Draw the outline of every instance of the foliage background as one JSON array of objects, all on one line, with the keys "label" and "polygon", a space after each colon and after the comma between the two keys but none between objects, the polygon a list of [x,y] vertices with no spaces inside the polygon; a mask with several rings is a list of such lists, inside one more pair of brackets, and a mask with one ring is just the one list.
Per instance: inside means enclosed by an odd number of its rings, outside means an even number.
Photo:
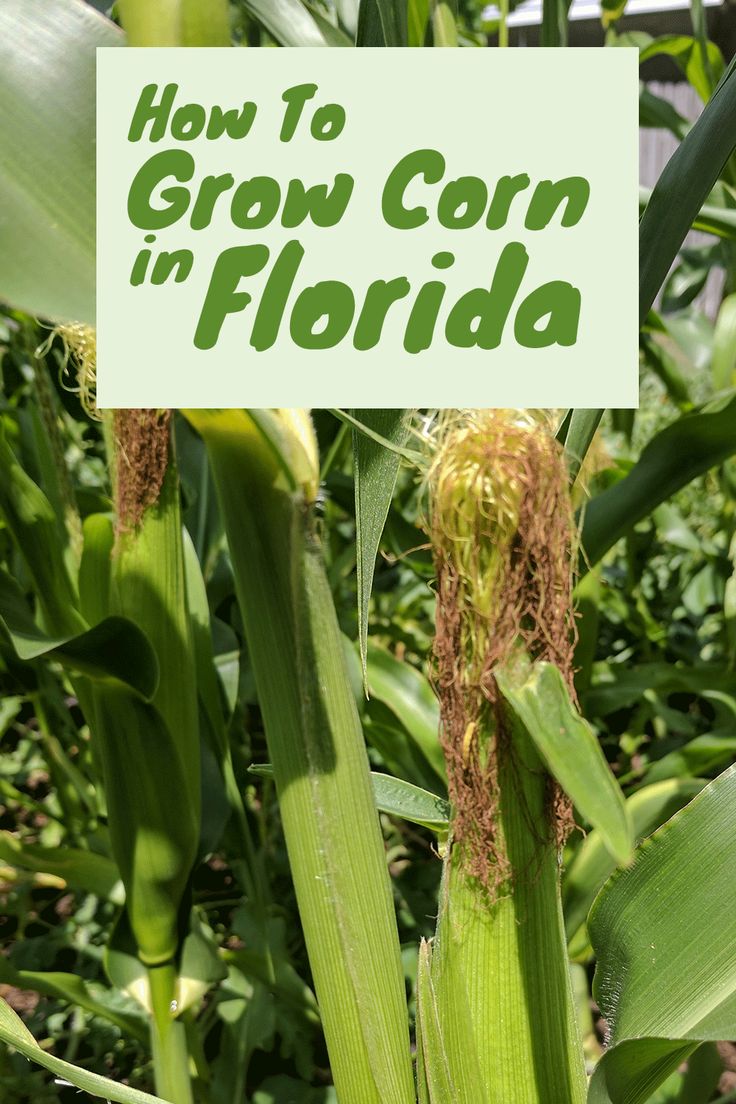
[{"label": "foliage background", "polygon": [[[39,1039],[53,1040],[56,1054],[120,1080],[152,1086],[144,1020],[136,1002],[107,985],[109,934],[119,914],[119,900],[105,879],[106,827],[94,794],[92,751],[80,711],[60,667],[19,663],[4,639],[0,639],[0,990]],[[609,762],[628,795],[662,780],[711,779],[736,759],[736,465],[729,460],[687,484],[620,539],[579,588],[578,692],[585,715],[594,723]],[[278,947],[275,996],[266,987],[255,918],[240,889],[243,840],[216,771],[209,771],[204,813],[209,847],[194,877],[194,900],[207,947],[201,966],[208,988],[196,1016],[201,1090],[210,1104],[328,1104],[334,1097],[270,778],[249,769],[268,758],[226,547],[202,445],[186,422],[176,419],[186,523],[205,575],[217,666],[238,786],[244,795],[248,825],[268,877],[273,946]],[[444,794],[435,754],[437,718],[428,664],[433,628],[432,564],[421,529],[422,488],[413,469],[401,468],[378,560],[370,611],[369,702],[362,693],[358,654],[354,494],[351,432],[327,411],[314,411],[322,465],[322,511],[329,572],[373,768]],[[607,413],[580,480],[579,507],[630,473],[645,446],[673,421],[736,385],[734,244],[727,235],[684,249],[642,340],[641,411]],[[83,410],[62,340],[43,324],[7,307],[0,310],[0,420],[14,452],[62,517],[74,505],[82,517],[112,509],[101,424]],[[414,994],[417,941],[433,934],[440,869],[433,832],[383,813],[381,819],[399,918],[407,992]],[[80,1096],[1,1048],[0,1083],[6,1101],[71,1102]],[[711,1100],[736,1084],[734,1048],[701,1050],[700,1095],[686,1095],[686,1074],[678,1071],[660,1092],[658,1102]],[[588,995],[593,966],[585,931],[570,930],[588,1057],[595,1061],[605,1032]],[[269,46],[273,39],[258,20],[258,3],[232,5],[233,34],[244,43]],[[470,0],[461,6],[461,40],[480,45],[497,30]],[[704,315],[697,297],[714,268],[723,273],[723,300],[716,319]],[[692,85],[702,88],[708,68],[693,49],[684,60],[669,43],[660,48],[678,57]],[[0,560],[21,583],[29,584],[6,531],[0,527]],[[87,981],[88,1007],[74,1007],[67,998],[70,975]],[[726,181],[720,197],[725,211],[736,207],[736,196]],[[662,120],[645,98],[642,123]],[[415,421],[420,436],[434,415],[423,410]],[[569,843],[568,869],[583,838],[577,833]],[[92,873],[79,854],[102,857]],[[335,20],[333,8],[314,9],[322,20]],[[615,47],[618,32],[612,23],[606,41]],[[272,10],[288,22],[288,3]]]}]

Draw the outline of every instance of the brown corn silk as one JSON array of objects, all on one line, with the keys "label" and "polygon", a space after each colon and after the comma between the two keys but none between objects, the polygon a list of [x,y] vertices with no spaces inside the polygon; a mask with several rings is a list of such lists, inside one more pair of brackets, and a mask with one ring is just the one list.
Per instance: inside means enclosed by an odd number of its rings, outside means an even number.
[{"label": "brown corn silk", "polygon": [[[564,453],[544,421],[522,411],[485,410],[461,413],[442,422],[429,472],[429,525],[437,576],[437,600],[434,675],[440,702],[442,745],[446,761],[453,812],[452,834],[467,873],[477,878],[494,897],[509,879],[510,869],[497,825],[499,759],[514,753],[493,673],[519,653],[556,664],[572,690],[574,623],[572,600],[572,553],[574,529]],[[549,837],[562,843],[572,824],[569,802],[549,779]]]},{"label": "brown corn silk", "polygon": [[169,462],[170,410],[129,409],[115,411],[113,415],[113,429],[116,445],[116,468],[115,491],[118,532],[123,533],[136,529],[148,508],[158,502]]},{"label": "brown corn silk", "polygon": [[[118,534],[137,529],[147,509],[158,502],[169,462],[170,430],[170,411],[150,409],[115,410],[111,415],[115,447],[115,498]],[[79,323],[61,324],[52,331],[49,341],[58,335],[64,346],[63,373],[74,376],[73,389],[79,396],[82,407],[93,418],[101,420],[96,404],[96,332],[92,327]]]}]

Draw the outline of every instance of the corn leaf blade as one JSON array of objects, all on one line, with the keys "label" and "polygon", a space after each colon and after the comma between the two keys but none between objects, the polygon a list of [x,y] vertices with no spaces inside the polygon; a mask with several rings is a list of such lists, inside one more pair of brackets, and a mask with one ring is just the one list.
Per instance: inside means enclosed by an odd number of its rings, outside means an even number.
[{"label": "corn leaf blade", "polygon": [[495,679],[506,702],[528,733],[551,774],[561,785],[583,817],[599,831],[608,850],[618,863],[627,863],[633,849],[633,834],[623,795],[606,761],[594,732],[573,705],[559,669],[548,662],[534,663],[527,680],[519,684],[505,672],[498,672]]},{"label": "corn leaf blade", "polygon": [[195,857],[199,836],[199,818],[188,799],[187,765],[182,761],[180,745],[155,707],[121,684],[98,684],[94,687],[95,733],[103,768],[112,850],[126,890],[127,911],[142,961],[151,966],[172,960],[179,944],[179,909]]},{"label": "corn leaf blade", "polygon": [[48,874],[61,878],[72,888],[80,890],[121,905],[124,899],[119,873],[114,862],[106,856],[76,848],[54,847],[24,843],[9,831],[1,831],[0,836],[0,861],[19,869]]},{"label": "corn leaf blade", "polygon": [[644,1101],[675,1067],[702,1041],[732,1038],[736,1032],[736,915],[733,908],[733,887],[736,882],[736,766],[731,766],[637,849],[634,865],[613,875],[598,895],[589,917],[589,931],[598,962],[593,993],[610,1028],[610,1047],[599,1064],[590,1083],[589,1104],[635,1104]]},{"label": "corn leaf blade", "polygon": [[417,1019],[416,1026],[417,1048],[417,1076],[420,1104],[458,1104],[459,1096],[454,1086],[445,1048],[431,973],[431,945],[423,939],[420,945],[417,976]]},{"label": "corn leaf blade", "polygon": [[[442,834],[446,833],[449,825],[450,806],[448,802],[429,791],[398,778],[377,772],[371,772],[371,781],[376,807],[380,811],[428,828]],[[273,777],[273,768],[271,764],[258,764],[249,766],[249,772],[262,777]]]},{"label": "corn leaf blade", "polygon": [[640,325],[642,325],[690,228],[736,146],[736,64],[732,62],[698,120],[683,140],[660,176],[640,222],[640,274],[639,291]]},{"label": "corn leaf blade", "polygon": [[91,1095],[119,1104],[167,1104],[158,1097],[114,1082],[106,1078],[62,1060],[42,1049],[22,1021],[4,1000],[0,997],[0,1041],[14,1048],[31,1061],[41,1065],[55,1075]]},{"label": "corn leaf blade", "polygon": [[[368,612],[377,555],[400,465],[400,457],[353,428],[358,608],[359,640],[364,679],[366,675],[368,623]],[[407,411],[387,409],[351,411],[355,418],[398,446],[403,446],[408,434]]]},{"label": "corn leaf blade", "polygon": [[153,696],[158,680],[158,663],[147,637],[132,621],[122,617],[109,617],[79,635],[51,637],[38,628],[18,586],[8,574],[0,568],[0,625],[8,635],[18,657],[26,662],[45,656],[55,659],[63,666],[97,679],[114,678],[124,683],[148,699]]},{"label": "corn leaf blade", "polygon": [[[606,848],[600,832],[595,829],[588,833],[565,871],[563,878],[563,910],[568,938],[572,938],[585,922],[589,910],[598,892],[615,869],[615,863]],[[659,827],[702,790],[706,782],[694,779],[671,778],[637,791],[626,800],[635,839],[639,842]]]},{"label": "corn leaf blade", "polygon": [[[0,120],[0,143],[4,151],[0,180],[3,216],[0,222],[0,298],[35,315],[62,321],[72,320],[95,323],[95,48],[122,45],[123,34],[108,20],[80,0],[49,0],[42,4],[30,4],[22,0],[6,0],[0,7],[0,96],[4,108]],[[47,103],[53,104],[53,112],[42,108]]]},{"label": "corn leaf blade", "polygon": [[[704,203],[693,219],[692,228],[728,240],[736,240],[736,211],[726,207],[719,207],[712,203]],[[640,200],[639,199],[640,214],[645,210],[650,200],[652,193],[651,189],[641,186],[639,190]]]},{"label": "corn leaf blade", "polygon": [[140,1018],[119,1010],[97,999],[84,979],[75,974],[53,971],[15,970],[5,956],[0,956],[0,982],[25,990],[29,990],[61,1000],[106,1020],[119,1028],[127,1037],[136,1039],[144,1043],[148,1040],[148,1032],[146,1026]]},{"label": "corn leaf blade", "polygon": [[377,645],[369,644],[367,650],[367,665],[368,685],[371,696],[384,703],[398,717],[437,776],[444,781],[446,777],[444,759],[438,736],[439,728],[439,706],[428,680],[416,669],[398,660],[389,652]]},{"label": "corn leaf blade", "polygon": [[327,47],[329,43],[316,20],[308,9],[298,0],[244,0],[244,7],[258,22],[262,24],[278,44],[288,47]]},{"label": "corn leaf blade", "polygon": [[582,571],[598,562],[607,551],[638,522],[692,480],[736,453],[736,392],[729,392],[726,396],[693,413],[686,414],[656,435],[643,450],[638,461],[629,475],[594,498],[587,506],[584,513],[581,539],[583,549],[580,566]]},{"label": "corn leaf blade", "polygon": [[574,484],[576,480],[602,418],[604,411],[593,409],[571,409],[557,432],[557,438],[564,446],[567,457],[571,483]]}]

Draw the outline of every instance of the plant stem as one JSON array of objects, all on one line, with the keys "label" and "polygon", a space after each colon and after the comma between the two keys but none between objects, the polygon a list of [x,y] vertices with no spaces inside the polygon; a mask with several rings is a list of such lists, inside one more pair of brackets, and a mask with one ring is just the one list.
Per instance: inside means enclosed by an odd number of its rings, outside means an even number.
[{"label": "plant stem", "polygon": [[509,0],[500,0],[499,5],[500,16],[498,38],[499,36],[499,47],[506,49],[509,45],[508,20],[509,8]]},{"label": "plant stem", "polygon": [[173,1104],[193,1104],[185,1024],[174,1018],[174,1004],[177,979],[176,966],[170,962],[148,970],[152,1008],[151,1034],[156,1091],[159,1096]]}]

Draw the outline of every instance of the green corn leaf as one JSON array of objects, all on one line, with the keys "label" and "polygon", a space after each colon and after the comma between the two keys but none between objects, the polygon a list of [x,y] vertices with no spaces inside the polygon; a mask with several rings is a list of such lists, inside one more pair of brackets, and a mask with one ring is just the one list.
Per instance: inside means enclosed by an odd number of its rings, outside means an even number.
[{"label": "green corn leaf", "polygon": [[[0,187],[3,216],[0,226],[0,298],[31,313],[56,320],[95,323],[95,51],[97,47],[122,45],[123,33],[89,5],[76,0],[46,0],[42,5],[21,0],[5,0],[0,7],[0,40],[3,44],[3,63],[0,67],[0,100],[4,106],[0,120],[0,145],[4,151]],[[43,96],[54,110],[39,110],[39,74],[43,74]]]},{"label": "green corn leaf", "polygon": [[[365,681],[368,625],[368,611],[376,560],[398,473],[400,457],[354,429],[353,432],[358,608],[359,643]],[[355,418],[394,444],[402,446],[405,442],[408,432],[407,410],[374,409],[352,411]]]},{"label": "green corn leaf", "polygon": [[127,911],[142,961],[151,966],[167,962],[175,956],[179,941],[179,910],[195,856],[199,835],[198,816],[188,797],[189,764],[183,763],[180,745],[155,707],[121,684],[95,685],[95,733],[102,762],[112,850],[126,890]]},{"label": "green corn leaf", "polygon": [[124,902],[124,893],[118,870],[114,862],[103,855],[79,849],[62,847],[47,847],[36,844],[25,844],[8,831],[1,831],[0,836],[0,861],[14,867],[40,873],[50,874],[63,879],[70,888],[93,894],[103,900],[109,900],[118,905]]},{"label": "green corn leaf", "polygon": [[639,109],[639,127],[670,130],[680,142],[692,126],[690,121],[681,116],[671,102],[653,93],[643,81],[640,86]]},{"label": "green corn leaf", "polygon": [[561,424],[556,437],[564,446],[567,457],[571,483],[574,484],[602,418],[604,411],[593,409],[574,409],[569,411]]},{"label": "green corn leaf", "polygon": [[379,810],[431,829],[441,835],[447,834],[450,809],[448,802],[425,790],[403,780],[373,771],[371,777],[376,805]]},{"label": "green corn leaf", "polygon": [[[563,876],[563,910],[568,938],[573,938],[584,923],[595,896],[615,869],[615,861],[611,858],[600,832],[595,829],[588,833],[576,851]],[[695,779],[671,778],[648,786],[630,796],[626,803],[634,835],[637,842],[649,835],[701,791],[706,782]]]},{"label": "green corn leaf", "polygon": [[[450,809],[449,803],[436,795],[403,780],[377,772],[370,772],[375,803],[378,810],[430,829],[441,834],[447,834]],[[250,773],[263,777],[273,777],[273,768],[271,764],[252,764],[249,768]]]},{"label": "green corn leaf", "polygon": [[356,35],[356,47],[386,47],[386,42],[380,12],[377,0],[360,0],[358,25]]},{"label": "green corn leaf", "polygon": [[353,40],[338,26],[333,23],[320,12],[320,10],[311,3],[307,3],[308,9],[324,38],[326,45],[331,47],[352,48],[354,44]]},{"label": "green corn leaf", "polygon": [[97,679],[117,679],[134,689],[145,698],[152,698],[158,681],[158,663],[147,637],[133,622],[121,617],[108,617],[91,629],[76,635],[50,637],[38,628],[19,588],[12,578],[0,568],[0,627],[4,628],[19,658],[27,662],[44,656],[55,659],[63,666]]},{"label": "green corn leaf", "polygon": [[702,1041],[732,1038],[736,1032],[736,916],[732,904],[736,872],[736,769],[734,765],[704,788],[702,792],[638,848],[634,865],[613,875],[597,897],[587,923],[597,962],[593,994],[609,1026],[610,1045],[590,1081],[589,1104],[641,1104]]},{"label": "green corn leaf", "polygon": [[547,47],[561,47],[567,45],[568,31],[568,16],[571,0],[543,0],[541,29],[540,36],[540,45]]},{"label": "green corn leaf", "polygon": [[84,617],[90,625],[95,625],[109,615],[110,601],[111,561],[114,543],[114,530],[112,517],[106,514],[91,514],[83,522],[83,544],[79,575],[79,589],[80,609]]},{"label": "green corn leaf", "polygon": [[139,1017],[123,1012],[96,998],[87,982],[76,974],[52,971],[15,970],[5,956],[0,956],[0,982],[24,990],[30,990],[68,1003],[104,1019],[118,1027],[126,1037],[138,1040],[145,1043],[149,1037],[146,1026]]},{"label": "green corn leaf", "polygon": [[[189,927],[182,941],[176,990],[176,1017],[199,1004],[204,994],[227,976],[227,969],[220,955],[211,930],[194,908],[189,917]],[[105,948],[105,969],[113,986],[133,999],[150,1015],[153,1011],[148,971],[137,956],[136,943],[126,915],[122,913]]]},{"label": "green corn leaf", "polygon": [[377,0],[386,44],[390,47],[404,47],[408,45],[407,7],[406,0]]},{"label": "green corn leaf", "polygon": [[[704,204],[695,215],[692,222],[692,228],[728,240],[736,240],[736,210],[711,204]],[[652,194],[651,189],[640,187],[639,192],[640,198],[639,202],[640,212],[645,210]]]},{"label": "green corn leaf", "polygon": [[405,0],[360,0],[359,14],[356,45],[361,46],[375,46],[402,47],[409,46],[407,5]]},{"label": "green corn leaf", "polygon": [[[274,770],[287,848],[338,1095],[360,1104],[376,1104],[383,1099],[408,1104],[414,1100],[401,964],[391,894],[361,728],[346,669],[341,636],[308,508],[319,468],[314,446],[307,447],[309,420],[292,412],[270,412],[282,443],[275,449],[254,417],[245,411],[191,412],[187,415],[205,439],[225,522],[241,608]],[[279,460],[292,446],[313,463],[304,467],[300,478]],[[350,809],[351,829],[346,831],[345,812]]]},{"label": "green corn leaf", "polygon": [[4,1000],[0,997],[0,1041],[12,1047],[27,1058],[50,1071],[54,1076],[67,1081],[90,1095],[119,1104],[167,1104],[158,1097],[115,1082],[62,1060],[42,1049],[22,1021]]},{"label": "green corn leaf", "polygon": [[711,365],[713,383],[716,390],[723,390],[736,387],[736,293],[732,293],[723,300],[720,307],[715,327]]},{"label": "green corn leaf", "polygon": [[575,709],[560,671],[549,662],[533,663],[530,674],[522,684],[506,671],[496,673],[497,684],[506,702],[528,733],[551,774],[560,784],[586,821],[598,830],[609,852],[619,864],[628,862],[633,848],[633,835],[623,795],[601,750],[597,737],[588,723]]},{"label": "green corn leaf", "polygon": [[731,728],[725,732],[706,733],[694,738],[675,750],[654,761],[648,768],[645,775],[647,786],[663,779],[686,776],[707,776],[724,768],[736,758],[736,736]]},{"label": "green corn leaf", "polygon": [[180,46],[221,47],[230,45],[229,14],[227,0],[169,0],[165,3],[152,3],[148,0],[118,0],[119,13],[130,46],[150,46],[173,47]]},{"label": "green corn leaf", "polygon": [[187,597],[197,674],[197,692],[209,723],[209,729],[220,757],[227,755],[227,741],[224,717],[214,658],[209,606],[206,587],[194,545],[188,533],[184,530],[183,539],[184,565]]},{"label": "green corn leaf", "polygon": [[607,29],[618,21],[624,13],[627,5],[627,0],[601,0],[601,14],[603,26]]},{"label": "green corn leaf", "polygon": [[379,433],[369,425],[359,420],[350,412],[337,408],[333,408],[329,411],[344,424],[350,426],[379,445],[412,463],[419,465],[423,463],[424,457],[422,452],[395,443]]},{"label": "green corn leaf", "polygon": [[696,412],[686,414],[656,435],[643,450],[637,463],[628,476],[595,497],[586,507],[583,518],[581,571],[593,565],[623,536],[637,523],[692,480],[736,453],[736,391],[727,395]]},{"label": "green corn leaf", "polygon": [[24,471],[8,443],[0,422],[0,512],[25,562],[44,616],[45,628],[52,634],[75,635],[87,628],[76,609],[77,601],[76,591],[69,574],[59,539],[57,518],[48,500],[42,491]]},{"label": "green corn leaf", "polygon": [[431,967],[432,956],[431,945],[423,938],[420,944],[417,977],[417,1003],[416,1026],[417,1052],[417,1081],[419,1092],[419,1104],[459,1104],[465,1097],[459,1094],[454,1084],[444,1043],[432,978]]},{"label": "green corn leaf", "polygon": [[705,103],[709,100],[717,83],[723,75],[725,67],[722,53],[716,43],[708,42],[703,44],[691,36],[672,36],[655,38],[640,53],[640,64],[654,57],[664,55],[671,57],[676,63],[700,97]]},{"label": "green corn leaf", "polygon": [[323,47],[329,45],[323,32],[311,12],[298,0],[244,0],[244,7],[269,33],[280,45],[290,47],[311,46]]},{"label": "green corn leaf", "polygon": [[688,232],[736,145],[736,63],[732,62],[700,117],[681,143],[662,173],[640,222],[640,275],[639,290],[640,324],[644,321]]},{"label": "green corn leaf", "polygon": [[408,0],[407,11],[408,33],[408,46],[413,47],[423,47],[428,25],[430,6],[430,0]]},{"label": "green corn leaf", "polygon": [[384,703],[402,723],[437,776],[444,781],[446,776],[443,755],[438,736],[439,728],[439,706],[428,680],[416,669],[398,660],[390,653],[377,645],[369,643],[367,651],[367,670],[369,691],[372,697]]}]

